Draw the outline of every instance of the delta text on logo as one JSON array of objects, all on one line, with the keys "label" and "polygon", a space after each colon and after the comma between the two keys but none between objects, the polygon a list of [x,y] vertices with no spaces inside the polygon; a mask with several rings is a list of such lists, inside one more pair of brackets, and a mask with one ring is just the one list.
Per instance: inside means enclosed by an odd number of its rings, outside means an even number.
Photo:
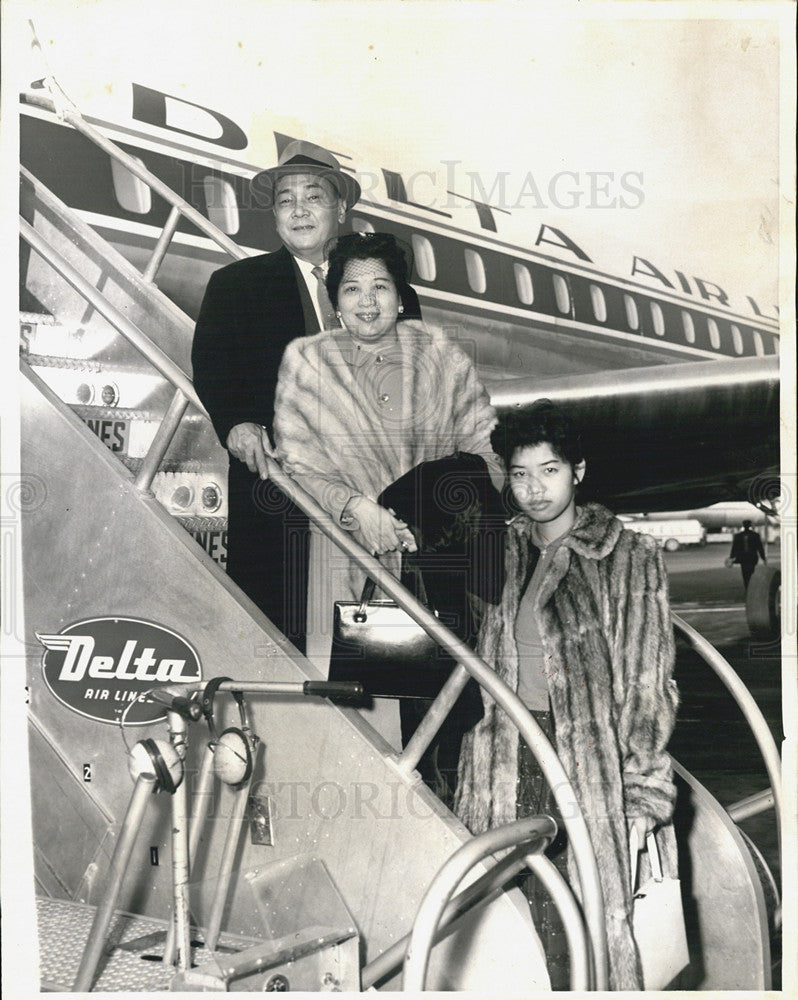
[{"label": "delta text on logo", "polygon": [[202,674],[198,654],[185,639],[173,631],[155,623],[127,617],[103,617],[74,622],[57,634],[35,633],[45,649],[42,662],[45,682],[55,697],[73,711],[100,722],[118,723],[124,715],[125,724],[138,725],[147,724],[164,717],[166,709],[148,698],[146,692],[161,685],[200,681]]}]

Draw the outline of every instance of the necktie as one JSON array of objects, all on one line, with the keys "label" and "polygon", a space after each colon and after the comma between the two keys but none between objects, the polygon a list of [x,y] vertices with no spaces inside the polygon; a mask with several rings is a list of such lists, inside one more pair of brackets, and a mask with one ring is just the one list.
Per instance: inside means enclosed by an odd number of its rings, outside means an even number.
[{"label": "necktie", "polygon": [[324,278],[324,272],[321,266],[318,265],[313,267],[312,272],[316,279],[317,283],[317,299],[323,322],[323,329],[338,328],[340,324],[328,294]]}]

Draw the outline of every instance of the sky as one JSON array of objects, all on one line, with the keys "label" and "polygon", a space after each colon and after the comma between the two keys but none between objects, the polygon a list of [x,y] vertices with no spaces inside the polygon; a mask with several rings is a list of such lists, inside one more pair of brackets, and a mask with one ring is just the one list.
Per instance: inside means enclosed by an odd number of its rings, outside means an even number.
[{"label": "sky", "polygon": [[779,23],[789,4],[642,2],[533,4],[495,0],[240,0],[230,3],[135,0],[4,0],[4,13],[13,12],[23,30],[16,48],[23,78],[27,69],[25,16],[32,16],[53,72],[80,108],[130,117],[130,80],[226,113],[250,135],[249,159],[262,166],[274,162],[273,124],[355,154],[357,166],[387,167],[416,177],[416,200],[440,205],[452,180],[461,193],[489,193],[512,212],[500,215],[502,236],[531,247],[542,223],[562,229],[602,268],[627,277],[637,254],[674,279],[673,268],[725,287],[735,307],[748,311],[745,295],[753,295],[767,314],[778,300],[779,252]]}]

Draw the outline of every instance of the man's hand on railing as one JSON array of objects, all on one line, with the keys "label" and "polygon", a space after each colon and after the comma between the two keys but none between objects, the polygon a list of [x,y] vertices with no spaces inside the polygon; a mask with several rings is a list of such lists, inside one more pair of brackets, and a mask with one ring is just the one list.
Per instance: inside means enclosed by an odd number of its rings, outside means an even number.
[{"label": "man's hand on railing", "polygon": [[267,430],[257,423],[246,422],[233,426],[228,435],[226,445],[230,453],[246,464],[251,472],[259,474],[260,478],[264,480],[268,479],[267,457],[275,458],[274,451],[269,440]]}]

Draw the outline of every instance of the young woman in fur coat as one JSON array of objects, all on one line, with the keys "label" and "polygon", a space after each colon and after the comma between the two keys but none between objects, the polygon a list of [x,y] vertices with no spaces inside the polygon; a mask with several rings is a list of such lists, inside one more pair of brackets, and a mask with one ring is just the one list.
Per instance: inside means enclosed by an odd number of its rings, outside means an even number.
[{"label": "young woman in fur coat", "polygon": [[[552,403],[543,400],[529,411],[507,415],[492,433],[493,447],[507,465],[510,490],[521,513],[509,523],[506,547],[506,582],[500,605],[487,607],[476,650],[521,698],[545,730],[553,733],[557,752],[583,811],[597,859],[606,915],[611,990],[642,989],[642,971],[632,932],[629,835],[634,826],[640,845],[655,827],[665,875],[676,875],[676,846],[670,821],[676,794],[667,747],[679,699],[672,675],[674,647],[664,560],[654,539],[624,529],[621,522],[598,503],[576,507],[575,494],[586,468],[578,437],[568,417]],[[484,693],[485,716],[463,740],[454,810],[474,834],[536,812],[552,812],[553,803],[535,759],[501,709]],[[541,889],[527,891],[549,960],[553,988],[564,989],[561,932],[551,928],[559,922],[542,906]],[[576,884],[571,858],[567,859],[572,885]]]},{"label": "young woman in fur coat", "polygon": [[[410,272],[404,250],[391,235],[376,233],[339,236],[330,254],[326,288],[343,326],[290,342],[281,362],[275,405],[275,440],[282,467],[370,552],[375,553],[393,574],[399,576],[403,551],[415,552],[417,545],[408,525],[376,501],[384,489],[422,462],[443,458],[459,451],[483,456],[499,489],[504,475],[490,445],[490,432],[497,418],[469,357],[441,331],[401,317],[402,290]],[[308,597],[307,655],[324,673],[328,669],[331,647],[333,601],[359,599],[365,577],[324,535],[312,529]],[[397,748],[401,747],[397,703],[377,699],[369,720]]]}]

